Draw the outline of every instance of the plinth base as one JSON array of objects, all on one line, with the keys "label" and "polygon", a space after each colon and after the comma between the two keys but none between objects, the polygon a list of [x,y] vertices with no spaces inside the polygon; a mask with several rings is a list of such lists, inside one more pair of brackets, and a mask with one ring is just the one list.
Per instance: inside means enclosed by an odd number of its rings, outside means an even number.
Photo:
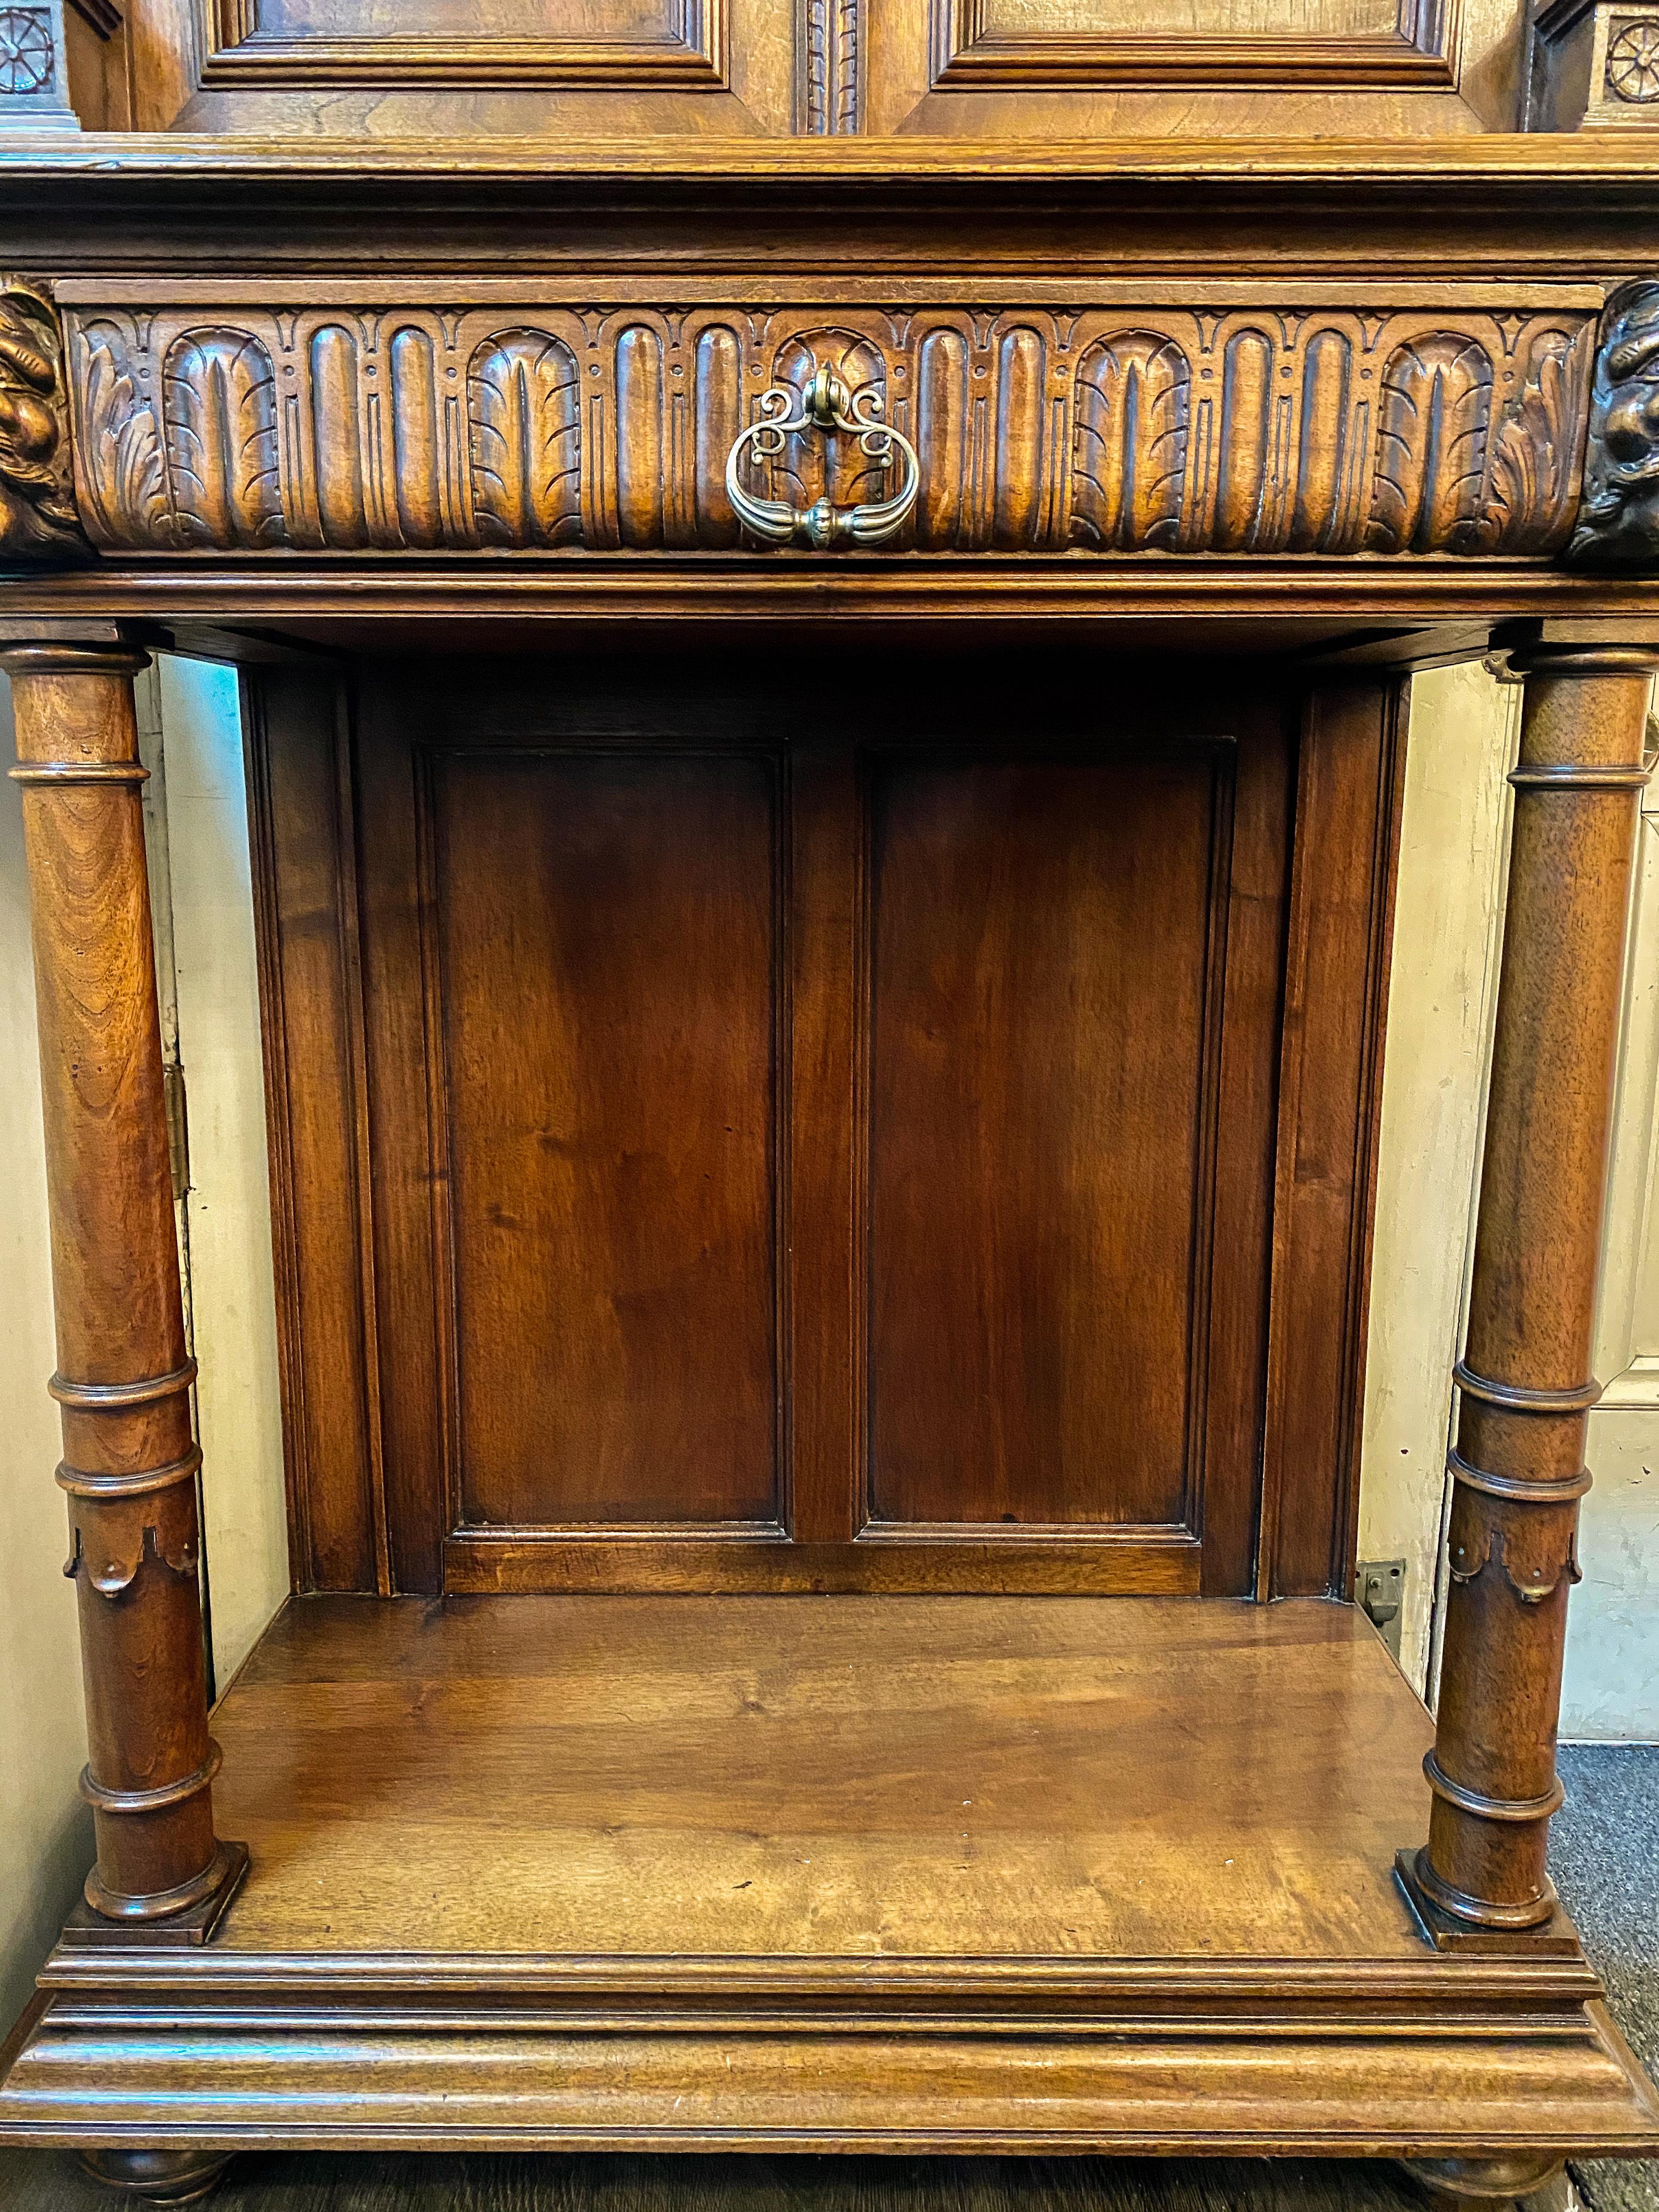
[{"label": "plinth base", "polygon": [[427,1602],[305,1600],[289,1605],[219,1708],[221,1825],[249,1840],[252,1871],[211,1942],[194,1948],[60,1946],[0,2091],[0,2138],[76,2147],[776,2148],[830,2150],[1221,2152],[1526,2160],[1659,2151],[1659,2110],[1565,1923],[1549,1942],[1443,1952],[1426,1940],[1393,1875],[1395,1853],[1426,1832],[1428,1720],[1367,1624],[1347,1607],[1182,1600],[517,1597]]}]

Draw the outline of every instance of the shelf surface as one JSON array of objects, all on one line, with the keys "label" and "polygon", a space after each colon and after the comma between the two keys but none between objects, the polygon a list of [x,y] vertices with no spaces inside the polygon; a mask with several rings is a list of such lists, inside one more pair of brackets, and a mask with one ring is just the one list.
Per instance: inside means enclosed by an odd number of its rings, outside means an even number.
[{"label": "shelf surface", "polygon": [[290,1602],[219,1705],[213,1725],[226,1757],[216,1797],[218,1832],[247,1841],[254,1869],[213,1949],[668,1956],[1421,1959],[1425,1948],[1391,1877],[1395,1852],[1426,1833],[1428,1717],[1358,1613],[1333,1603],[1040,1598],[514,1596],[428,1601],[312,1598]]}]

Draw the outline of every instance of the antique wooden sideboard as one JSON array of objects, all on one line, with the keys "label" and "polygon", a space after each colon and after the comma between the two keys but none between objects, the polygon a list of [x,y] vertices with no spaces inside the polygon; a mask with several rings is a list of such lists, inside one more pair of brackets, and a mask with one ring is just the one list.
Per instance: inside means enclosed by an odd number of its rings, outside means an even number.
[{"label": "antique wooden sideboard", "polygon": [[[84,1655],[97,1864],[0,2063],[0,2140],[73,2148],[119,2188],[185,2202],[241,2146],[930,2148],[1389,2156],[1447,2199],[1508,2203],[1585,2155],[1659,2152],[1659,2100],[1620,2039],[1546,1871],[1565,1618],[1574,1557],[1626,901],[1659,645],[1659,181],[1639,8],[1545,11],[1531,49],[1501,9],[1141,9],[694,0],[671,7],[173,0],[119,19],[126,134],[66,128],[73,83],[13,24],[0,125],[0,660],[11,678],[33,910],[70,1544]],[[1484,655],[1524,690],[1494,1055],[1452,1492],[1443,1682],[1432,1721],[1349,1601],[1394,873],[1411,671]],[[174,1240],[131,680],[158,647],[238,663],[247,735],[294,1595],[209,1717],[198,1584],[199,1483]]]}]

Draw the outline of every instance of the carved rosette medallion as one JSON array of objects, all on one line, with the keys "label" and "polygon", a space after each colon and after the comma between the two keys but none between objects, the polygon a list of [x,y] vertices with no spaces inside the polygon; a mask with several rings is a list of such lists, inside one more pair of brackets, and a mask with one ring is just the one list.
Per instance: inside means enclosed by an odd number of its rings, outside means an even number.
[{"label": "carved rosette medallion", "polygon": [[85,551],[73,493],[67,400],[57,316],[46,292],[20,277],[0,275],[0,560],[59,558]]},{"label": "carved rosette medallion", "polygon": [[1607,47],[1606,74],[1607,87],[1619,100],[1635,104],[1647,104],[1659,100],[1659,21],[1644,19],[1626,23],[1613,34]]},{"label": "carved rosette medallion", "polygon": [[1583,502],[1570,550],[1577,560],[1646,566],[1659,561],[1659,284],[1645,283],[1623,289],[1610,301],[1595,369]]},{"label": "carved rosette medallion", "polygon": [[[921,456],[921,496],[892,549],[902,552],[1549,556],[1565,547],[1578,502],[1595,322],[1584,310],[987,308],[669,309],[539,304],[503,308],[145,309],[77,305],[70,317],[80,511],[93,541],[106,550],[228,552],[762,549],[743,532],[724,488],[725,460],[767,390],[780,384],[800,396],[823,364],[880,406]],[[859,457],[805,441],[775,459],[756,459],[744,487],[758,497],[867,496],[823,474],[856,467]]]}]

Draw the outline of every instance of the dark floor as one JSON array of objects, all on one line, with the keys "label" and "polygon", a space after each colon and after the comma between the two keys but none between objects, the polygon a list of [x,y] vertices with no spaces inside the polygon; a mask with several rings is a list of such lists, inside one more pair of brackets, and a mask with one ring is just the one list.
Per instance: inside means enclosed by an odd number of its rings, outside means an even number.
[{"label": "dark floor", "polygon": [[[211,2202],[216,2212],[1419,2212],[1420,2200],[1395,2168],[1357,2163],[1070,2160],[896,2160],[781,2157],[488,2157],[288,2154],[240,2157]],[[1569,1799],[1553,1832],[1557,1882],[1608,1986],[1611,2008],[1639,2056],[1659,2074],[1659,1746],[1565,1748],[1560,1759]],[[0,2212],[108,2212],[116,2201],[62,2156],[0,2151]],[[1582,2168],[1577,2179],[1593,2212],[1659,2212],[1659,2168],[1607,2162]]]}]

